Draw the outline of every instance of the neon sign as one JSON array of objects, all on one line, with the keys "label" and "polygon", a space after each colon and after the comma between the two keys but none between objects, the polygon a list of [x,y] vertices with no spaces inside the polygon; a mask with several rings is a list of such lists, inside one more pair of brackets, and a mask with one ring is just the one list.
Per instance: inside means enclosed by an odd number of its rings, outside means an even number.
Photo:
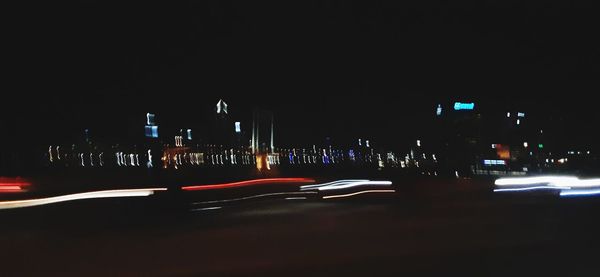
[{"label": "neon sign", "polygon": [[473,110],[475,105],[474,103],[467,103],[455,102],[454,107],[455,110]]}]

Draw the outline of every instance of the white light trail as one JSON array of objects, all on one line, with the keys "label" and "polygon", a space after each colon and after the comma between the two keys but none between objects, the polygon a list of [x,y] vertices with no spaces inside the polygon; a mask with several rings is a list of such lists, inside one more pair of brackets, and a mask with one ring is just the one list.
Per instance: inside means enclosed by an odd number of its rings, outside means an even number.
[{"label": "white light trail", "polygon": [[350,197],[362,194],[371,193],[393,193],[396,191],[394,190],[364,190],[366,191],[362,191],[348,194],[336,195],[327,196],[323,196],[323,199],[327,199],[340,198]]},{"label": "white light trail", "polygon": [[207,204],[222,203],[233,202],[238,201],[252,199],[270,196],[289,195],[300,195],[315,194],[318,192],[282,192],[278,193],[270,193],[251,196],[238,198],[221,200],[217,200],[191,203],[194,205]]},{"label": "white light trail", "polygon": [[567,190],[571,188],[569,187],[560,187],[542,186],[534,186],[534,187],[514,188],[494,189],[494,192],[511,192],[520,191],[539,190],[547,189],[550,190]]},{"label": "white light trail", "polygon": [[370,181],[366,179],[349,179],[347,180],[339,180],[326,183],[310,185],[301,186],[300,189],[303,190],[318,189],[316,188],[327,186],[342,184],[346,184],[354,182],[361,182]]},{"label": "white light trail", "polygon": [[213,210],[217,210],[222,208],[221,206],[217,206],[215,207],[211,207],[203,208],[193,209],[190,211],[200,211]]},{"label": "white light trail", "polygon": [[578,190],[561,191],[560,196],[582,196],[595,195],[599,195],[600,193],[600,189],[576,189]]},{"label": "white light trail", "polygon": [[308,198],[304,197],[287,197],[289,198],[285,198],[285,200],[305,200]]},{"label": "white light trail", "polygon": [[500,187],[505,186],[512,186],[514,187],[494,189],[494,192],[510,192],[536,190],[560,190],[560,196],[577,196],[596,195],[600,194],[600,178],[592,179],[581,179],[571,176],[541,176],[537,177],[513,178],[503,178],[496,180],[495,184]]},{"label": "white light trail", "polygon": [[5,201],[0,202],[0,209],[20,208],[37,206],[70,201],[88,199],[106,198],[127,197],[141,197],[153,195],[157,191],[166,191],[168,188],[146,188],[144,189],[129,189],[111,190],[97,191],[65,195],[53,197],[34,199],[23,200]]},{"label": "white light trail", "polygon": [[361,181],[359,182],[353,182],[345,184],[336,185],[332,185],[323,187],[318,187],[319,191],[329,190],[333,190],[351,188],[363,186],[388,186],[392,185],[392,181]]},{"label": "white light trail", "polygon": [[500,186],[517,186],[539,184],[547,184],[552,183],[556,184],[558,183],[578,181],[578,177],[566,176],[542,176],[538,177],[534,177],[512,178],[500,178],[495,181],[495,185]]},{"label": "white light trail", "polygon": [[[573,188],[585,188],[600,187],[600,179],[589,179],[581,180],[576,180],[571,182],[563,181],[560,182],[561,185],[566,185]],[[556,185],[556,183],[552,183],[549,185]]]}]

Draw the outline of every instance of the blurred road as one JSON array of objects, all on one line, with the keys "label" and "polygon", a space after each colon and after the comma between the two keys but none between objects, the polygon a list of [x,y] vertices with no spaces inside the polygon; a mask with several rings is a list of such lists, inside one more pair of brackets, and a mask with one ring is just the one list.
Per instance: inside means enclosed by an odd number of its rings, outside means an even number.
[{"label": "blurred road", "polygon": [[398,195],[367,195],[351,199],[325,200],[274,200],[250,202],[218,209],[193,212],[165,209],[165,204],[151,199],[101,199],[71,202],[25,209],[0,211],[0,271],[2,276],[334,276],[380,276],[461,274],[483,276],[561,274],[568,276],[595,274],[600,231],[597,219],[600,214],[600,198],[583,198],[561,199],[554,196],[534,193],[518,194],[492,194],[490,182],[469,180],[439,180],[432,179],[398,184]]}]

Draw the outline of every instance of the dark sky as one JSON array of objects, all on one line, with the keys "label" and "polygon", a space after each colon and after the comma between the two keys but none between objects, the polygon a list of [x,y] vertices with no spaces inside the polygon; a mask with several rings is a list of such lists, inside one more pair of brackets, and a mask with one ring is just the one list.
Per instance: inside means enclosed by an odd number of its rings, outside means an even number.
[{"label": "dark sky", "polygon": [[209,109],[222,97],[242,114],[255,105],[274,110],[283,136],[289,141],[332,137],[372,135],[390,142],[407,137],[401,130],[418,130],[420,116],[431,116],[434,102],[450,99],[526,106],[531,113],[557,112],[573,119],[574,129],[584,129],[583,137],[597,135],[588,124],[598,119],[594,97],[599,90],[597,16],[588,4],[569,1],[406,1],[205,1],[142,1],[123,3],[119,1],[82,1],[62,6],[27,6],[19,11],[9,30],[11,39],[4,42],[10,46],[9,79],[17,85],[3,92],[3,121],[9,125],[34,126],[42,134],[91,126],[105,131],[119,124],[120,120],[153,111],[161,115],[195,116],[194,109]]}]

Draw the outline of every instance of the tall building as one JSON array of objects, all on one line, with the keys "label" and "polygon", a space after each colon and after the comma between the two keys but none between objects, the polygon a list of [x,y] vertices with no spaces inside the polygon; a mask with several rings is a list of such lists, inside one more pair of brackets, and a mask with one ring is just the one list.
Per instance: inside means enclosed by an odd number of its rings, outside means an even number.
[{"label": "tall building", "polygon": [[229,114],[228,108],[228,104],[220,98],[215,107],[215,117],[214,128],[212,132],[212,143],[217,145],[221,145],[227,147],[232,146],[234,137],[233,131],[231,127],[232,125]]},{"label": "tall building", "polygon": [[480,158],[481,150],[483,146],[482,139],[482,130],[483,124],[479,106],[473,102],[451,102],[445,101],[435,105],[435,118],[432,131],[426,148],[431,152],[438,154],[440,165],[444,170],[457,171],[461,176],[471,173],[471,165],[475,165]]},{"label": "tall building", "polygon": [[228,114],[228,107],[227,103],[220,99],[217,104],[216,107],[216,112],[217,116],[222,117],[226,117]]},{"label": "tall building", "polygon": [[272,112],[263,110],[256,109],[253,111],[252,132],[252,138],[251,142],[252,152],[255,154],[274,153],[274,121]]}]

